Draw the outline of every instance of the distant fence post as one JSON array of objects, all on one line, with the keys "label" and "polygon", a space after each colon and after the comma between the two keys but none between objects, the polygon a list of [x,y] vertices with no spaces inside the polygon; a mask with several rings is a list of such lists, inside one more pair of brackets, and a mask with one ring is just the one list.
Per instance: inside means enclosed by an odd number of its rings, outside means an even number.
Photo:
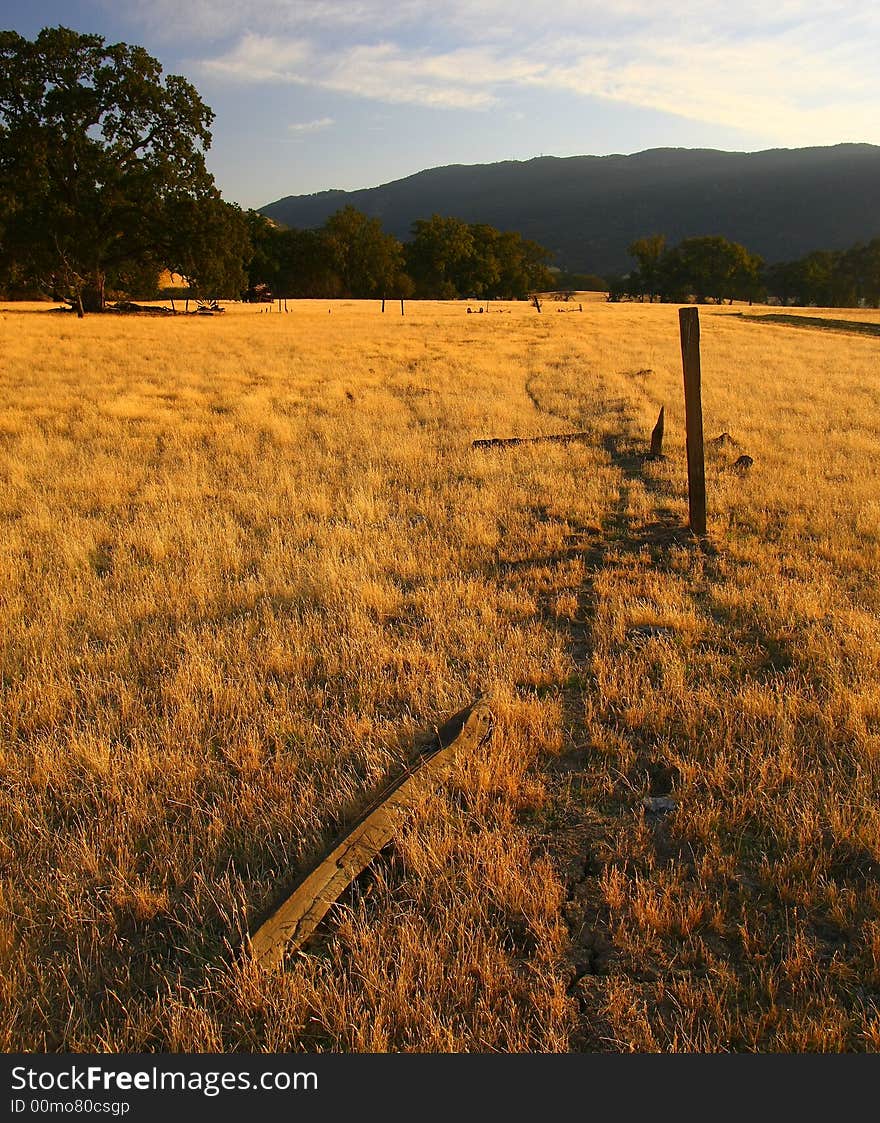
[{"label": "distant fence post", "polygon": [[401,312],[401,316],[405,315],[404,300],[404,298],[401,298],[400,302]]},{"label": "distant fence post", "polygon": [[699,312],[696,307],[679,308],[680,335],[684,380],[689,502],[689,523],[691,531],[698,536],[705,536],[707,527],[705,475],[701,392],[701,370]]}]

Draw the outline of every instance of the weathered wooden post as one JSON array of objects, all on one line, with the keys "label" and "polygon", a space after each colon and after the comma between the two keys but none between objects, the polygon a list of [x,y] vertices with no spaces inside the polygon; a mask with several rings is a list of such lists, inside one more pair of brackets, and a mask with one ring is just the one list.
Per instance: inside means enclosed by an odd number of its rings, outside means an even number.
[{"label": "weathered wooden post", "polygon": [[400,301],[401,311],[401,315],[404,316],[405,314],[404,302],[404,298],[401,298]]},{"label": "weathered wooden post", "polygon": [[381,310],[383,314],[385,312],[385,308],[386,300],[384,296],[382,297],[381,306]]},{"label": "weathered wooden post", "polygon": [[664,433],[664,421],[665,407],[661,406],[657,421],[651,434],[650,449],[650,455],[651,459],[662,459],[662,448]]},{"label": "weathered wooden post", "polygon": [[696,307],[679,308],[680,334],[684,382],[689,501],[689,523],[691,531],[698,536],[705,536],[707,523],[702,410],[699,312]]}]

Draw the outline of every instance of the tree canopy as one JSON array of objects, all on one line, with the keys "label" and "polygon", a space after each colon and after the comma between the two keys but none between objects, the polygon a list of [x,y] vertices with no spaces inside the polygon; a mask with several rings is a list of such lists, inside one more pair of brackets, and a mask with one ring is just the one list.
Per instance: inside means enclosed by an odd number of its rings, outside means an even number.
[{"label": "tree canopy", "polygon": [[468,224],[456,218],[435,214],[429,219],[416,221],[413,226],[413,239],[405,246],[407,270],[413,279],[417,296],[439,299],[461,296],[521,298],[534,291],[546,291],[554,286],[554,279],[545,265],[550,253],[545,248],[513,231],[500,231],[486,224]]},{"label": "tree canopy", "polygon": [[863,305],[880,308],[880,237],[865,244],[860,243],[844,251],[817,251],[793,262],[773,264],[766,271],[766,284],[769,291],[783,304],[841,307]]},{"label": "tree canopy", "polygon": [[743,246],[718,235],[686,238],[675,246],[667,247],[664,235],[655,234],[637,240],[630,245],[629,252],[638,261],[638,267],[626,278],[617,279],[611,286],[611,299],[623,297],[682,302],[693,296],[700,302],[711,300],[755,299],[761,290],[763,261]]},{"label": "tree canopy", "polygon": [[241,286],[246,229],[239,209],[223,202],[205,163],[213,114],[190,83],[177,75],[163,75],[161,64],[141,47],[106,43],[104,38],[60,27],[43,29],[32,42],[12,31],[0,31],[0,267],[56,293],[82,309],[103,309],[105,288],[136,269],[171,267],[197,279],[201,287],[236,290]]},{"label": "tree canopy", "polygon": [[403,269],[404,260],[402,244],[395,238],[385,233],[378,219],[368,217],[352,206],[347,206],[328,218],[321,232],[329,252],[330,267],[339,278],[344,292],[354,298],[377,297],[392,293]]},{"label": "tree canopy", "polygon": [[484,224],[467,224],[459,220],[436,215],[414,223],[413,240],[404,245],[383,230],[379,219],[371,218],[349,205],[331,215],[319,230],[287,229],[252,211],[248,216],[253,255],[249,270],[250,293],[255,297],[267,289],[281,296],[343,297],[418,297],[430,299],[449,299],[469,296],[517,298],[553,287],[555,281],[545,264],[549,252],[515,232],[503,232]]},{"label": "tree canopy", "polygon": [[636,240],[628,249],[639,266],[627,276],[610,279],[610,299],[662,300],[680,302],[693,297],[699,300],[768,300],[784,305],[829,307],[880,306],[880,238],[840,251],[815,251],[798,260],[767,265],[759,257],[740,245],[718,236],[687,238],[674,247],[667,247],[662,234]]}]

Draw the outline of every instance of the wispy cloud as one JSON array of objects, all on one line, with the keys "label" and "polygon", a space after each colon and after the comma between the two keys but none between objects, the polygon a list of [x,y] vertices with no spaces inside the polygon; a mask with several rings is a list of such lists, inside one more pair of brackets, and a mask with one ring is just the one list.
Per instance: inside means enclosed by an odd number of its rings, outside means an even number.
[{"label": "wispy cloud", "polygon": [[221,49],[204,51],[199,67],[217,80],[297,84],[382,102],[476,111],[503,104],[509,89],[537,87],[649,108],[705,122],[746,130],[783,144],[822,143],[846,139],[880,139],[876,109],[880,96],[880,69],[876,65],[876,45],[880,37],[880,7],[853,0],[775,0],[741,0],[734,6],[705,5],[705,0],[615,0],[556,0],[552,6],[511,5],[508,0],[430,0],[400,0],[394,5],[368,0],[353,3],[319,0],[309,5],[273,0],[244,8],[231,0],[193,0],[184,7],[167,0],[155,0],[149,9],[191,22],[194,42],[217,42],[216,28],[223,27],[228,37]]},{"label": "wispy cloud", "polygon": [[[827,43],[843,39],[858,25],[877,31],[880,21],[873,5],[857,0],[746,0],[730,5],[707,5],[704,0],[578,0],[554,0],[554,4],[512,4],[507,0],[397,0],[392,4],[384,0],[261,0],[258,4],[232,0],[153,0],[133,10],[130,18],[148,26],[153,34],[165,33],[169,39],[185,35],[192,41],[219,42],[248,33],[279,36],[316,35],[335,37],[337,42],[367,33],[380,39],[392,34],[428,43],[529,42],[548,36],[562,43],[571,36],[604,37],[642,32],[670,41],[748,35],[758,38],[787,33],[812,23]],[[119,0],[92,0],[116,8]]]},{"label": "wispy cloud", "polygon": [[[166,0],[151,0],[151,4],[139,6],[131,18],[150,29],[151,33],[172,40],[186,39],[205,43],[220,42],[249,32],[266,35],[310,34],[317,31],[343,37],[364,29],[387,30],[411,25],[424,27],[427,21],[436,22],[437,8],[426,0],[397,0],[392,4],[374,0],[313,0],[307,4],[299,0],[262,0],[258,3],[247,3],[242,0]],[[107,7],[115,7],[119,0],[98,0]]]},{"label": "wispy cloud", "polygon": [[287,129],[292,133],[299,135],[303,135],[318,132],[333,126],[335,122],[333,117],[324,117],[322,118],[313,120],[306,122],[300,122],[289,124]]},{"label": "wispy cloud", "polygon": [[306,39],[288,40],[248,33],[230,52],[201,64],[203,70],[212,76],[248,82],[282,82],[305,85],[396,104],[413,104],[443,108],[482,109],[498,101],[492,88],[502,83],[541,77],[542,66],[525,60],[498,58],[490,51],[466,47],[439,54],[417,49],[406,49],[392,43],[358,44],[331,52]]},{"label": "wispy cloud", "polygon": [[569,61],[558,61],[532,82],[582,95],[650,108],[696,120],[762,134],[786,144],[831,143],[844,140],[880,139],[875,109],[880,90],[880,81],[871,73],[851,65],[846,56],[835,59],[833,50],[814,53],[788,42],[713,42],[711,46],[689,43],[652,43],[635,52],[587,49]]}]

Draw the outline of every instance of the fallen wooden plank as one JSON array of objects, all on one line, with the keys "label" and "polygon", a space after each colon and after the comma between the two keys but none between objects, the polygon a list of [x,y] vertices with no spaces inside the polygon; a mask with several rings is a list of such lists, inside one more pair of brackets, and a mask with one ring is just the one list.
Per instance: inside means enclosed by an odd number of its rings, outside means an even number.
[{"label": "fallen wooden plank", "polygon": [[488,698],[482,698],[449,720],[438,732],[432,743],[406,774],[398,779],[357,823],[348,834],[293,891],[248,940],[251,959],[268,968],[280,965],[286,950],[302,946],[340,895],[391,839],[401,814],[416,803],[421,796],[447,774],[457,755],[476,749],[491,733],[492,717]]},{"label": "fallen wooden plank", "polygon": [[595,439],[595,434],[588,432],[578,432],[567,434],[558,434],[530,437],[488,438],[472,440],[472,448],[482,448],[544,443],[565,443]]}]

